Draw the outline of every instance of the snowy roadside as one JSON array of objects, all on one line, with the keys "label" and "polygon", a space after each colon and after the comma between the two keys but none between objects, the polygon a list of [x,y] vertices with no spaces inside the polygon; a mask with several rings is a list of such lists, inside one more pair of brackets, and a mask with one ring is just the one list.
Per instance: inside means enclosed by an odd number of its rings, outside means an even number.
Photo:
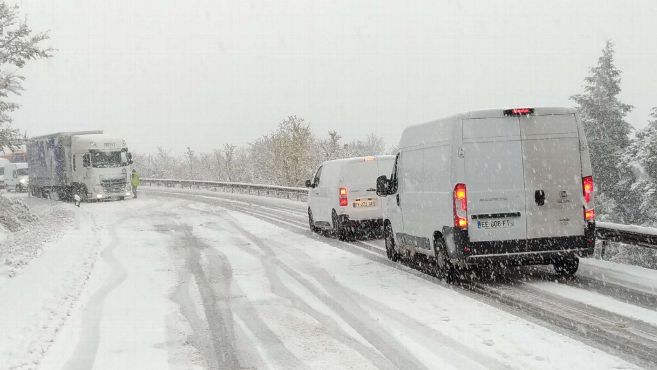
[{"label": "snowy roadside", "polygon": [[69,205],[63,203],[34,198],[29,198],[24,194],[2,194],[0,198],[0,286],[8,279],[15,276],[32,261],[41,255],[47,246],[47,242],[56,240],[71,227],[74,214]]},{"label": "snowy roadside", "polygon": [[[27,198],[22,196],[23,205],[29,205],[29,212],[36,217],[32,222],[7,235],[7,239],[2,244],[3,262],[3,275],[0,279],[0,315],[3,319],[0,323],[0,369],[32,369],[37,367],[41,358],[52,344],[55,337],[67,319],[83,288],[96,260],[97,245],[89,242],[96,230],[93,226],[93,218],[69,204],[41,199]],[[73,229],[77,232],[68,232]]]}]

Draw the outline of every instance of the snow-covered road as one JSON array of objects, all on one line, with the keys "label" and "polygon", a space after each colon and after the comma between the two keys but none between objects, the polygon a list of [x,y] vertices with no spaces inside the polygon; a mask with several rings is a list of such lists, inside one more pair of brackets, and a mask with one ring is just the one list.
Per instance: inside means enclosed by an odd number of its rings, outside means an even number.
[{"label": "snow-covered road", "polygon": [[[386,260],[379,240],[344,243],[307,232],[303,203],[275,199],[164,189],[145,189],[138,200],[84,205],[78,209],[61,203],[62,210],[75,213],[68,231],[44,247],[44,252],[13,277],[0,280],[0,368],[83,369],[387,368],[545,368],[572,368],[587,369],[651,367],[650,354],[630,352],[629,346],[654,346],[657,342],[657,272],[594,261],[584,263],[580,279],[567,283],[556,282],[548,270],[536,269],[529,280],[512,275],[472,287],[450,286],[418,271]],[[39,207],[49,201],[27,199]],[[570,316],[572,331],[561,322]],[[531,306],[533,300],[542,306],[543,311]],[[618,345],[620,338],[630,345]]]}]

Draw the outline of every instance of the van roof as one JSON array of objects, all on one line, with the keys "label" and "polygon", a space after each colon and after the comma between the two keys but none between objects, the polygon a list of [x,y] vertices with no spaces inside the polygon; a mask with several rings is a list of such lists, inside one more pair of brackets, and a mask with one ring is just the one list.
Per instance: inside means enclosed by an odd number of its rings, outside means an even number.
[{"label": "van roof", "polygon": [[362,162],[367,160],[367,158],[372,158],[377,160],[386,159],[393,159],[394,161],[395,156],[393,155],[375,155],[373,156],[355,157],[330,160],[326,161],[322,163],[322,166],[328,164],[350,163],[355,162]]},{"label": "van roof", "polygon": [[[487,109],[467,112],[407,127],[402,134],[399,147],[404,148],[417,145],[421,142],[424,143],[433,143],[448,140],[451,135],[453,124],[464,119],[501,118],[505,116],[504,111],[507,109]],[[576,113],[575,108],[561,107],[539,107],[533,108],[533,115],[538,116],[553,115],[572,114]]]}]

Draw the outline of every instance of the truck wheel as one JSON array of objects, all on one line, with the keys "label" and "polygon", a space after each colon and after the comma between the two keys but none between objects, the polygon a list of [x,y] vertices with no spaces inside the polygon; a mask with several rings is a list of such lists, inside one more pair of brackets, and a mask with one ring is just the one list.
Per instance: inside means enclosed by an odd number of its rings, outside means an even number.
[{"label": "truck wheel", "polygon": [[554,262],[553,265],[555,272],[559,275],[563,277],[571,277],[577,272],[579,264],[579,259],[575,256],[568,256]]},{"label": "truck wheel", "polygon": [[433,273],[437,278],[444,279],[448,283],[452,283],[456,280],[457,276],[457,271],[455,267],[449,260],[447,256],[446,247],[446,243],[442,237],[436,236],[434,242],[434,250],[435,256],[432,267]]},{"label": "truck wheel", "polygon": [[394,262],[398,262],[400,259],[400,255],[397,251],[395,246],[394,235],[392,227],[390,223],[386,221],[384,228],[384,237],[386,253],[388,259]]}]

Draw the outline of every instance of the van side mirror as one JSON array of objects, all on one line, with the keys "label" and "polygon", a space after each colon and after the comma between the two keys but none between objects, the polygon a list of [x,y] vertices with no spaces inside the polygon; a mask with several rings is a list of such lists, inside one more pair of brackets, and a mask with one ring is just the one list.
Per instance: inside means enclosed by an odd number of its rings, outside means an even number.
[{"label": "van side mirror", "polygon": [[306,180],[305,183],[305,187],[310,188],[312,187],[312,184],[311,180]]},{"label": "van side mirror", "polygon": [[387,196],[388,194],[389,185],[389,181],[385,175],[384,175],[377,177],[376,186],[376,194],[379,196]]},{"label": "van side mirror", "polygon": [[87,168],[91,167],[90,154],[84,154],[83,157],[83,167]]}]

